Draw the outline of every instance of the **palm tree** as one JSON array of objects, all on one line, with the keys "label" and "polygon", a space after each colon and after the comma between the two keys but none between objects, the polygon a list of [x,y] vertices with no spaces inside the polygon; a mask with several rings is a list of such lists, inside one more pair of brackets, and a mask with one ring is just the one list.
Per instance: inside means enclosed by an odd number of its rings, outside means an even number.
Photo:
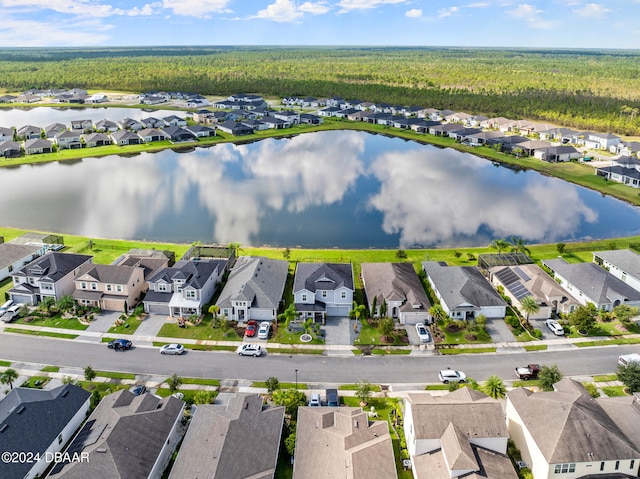
[{"label": "palm tree", "polygon": [[449,316],[447,314],[443,307],[439,304],[435,304],[429,308],[429,313],[435,321],[438,321],[443,320]]},{"label": "palm tree", "polygon": [[529,316],[539,311],[540,307],[536,300],[535,300],[533,296],[526,296],[520,300],[520,309],[526,314],[525,318],[528,323],[529,320]]},{"label": "palm tree", "polygon": [[0,376],[0,383],[5,384],[9,384],[10,388],[13,389],[13,382],[18,378],[18,374],[14,369],[10,368],[6,370]]},{"label": "palm tree", "polygon": [[219,306],[214,304],[215,305],[211,305],[208,309],[208,312],[212,314],[215,320],[216,318],[217,320],[217,316],[220,311],[220,310]]},{"label": "palm tree", "polygon": [[494,239],[489,245],[489,247],[497,250],[499,255],[503,250],[505,250],[510,247],[510,243],[504,239]]},{"label": "palm tree", "polygon": [[174,374],[167,379],[166,382],[170,391],[172,394],[176,392],[180,387],[183,383],[183,381],[181,377],[174,373]]},{"label": "palm tree", "polygon": [[506,388],[504,383],[500,377],[496,375],[490,375],[486,380],[481,388],[482,392],[495,399],[500,399],[505,397],[506,392]]},{"label": "palm tree", "polygon": [[530,254],[530,249],[526,246],[527,242],[520,237],[512,236],[508,243],[511,247],[511,251],[517,253],[525,253]]}]

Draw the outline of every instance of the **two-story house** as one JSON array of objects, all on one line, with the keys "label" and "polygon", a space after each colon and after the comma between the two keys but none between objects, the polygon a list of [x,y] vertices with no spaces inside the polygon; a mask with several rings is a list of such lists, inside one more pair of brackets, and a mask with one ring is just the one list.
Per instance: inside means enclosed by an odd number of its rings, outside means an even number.
[{"label": "two-story house", "polygon": [[324,323],[327,316],[347,316],[352,306],[354,290],[354,281],[352,265],[348,263],[298,263],[296,268],[293,291],[296,310],[303,318],[312,317],[316,320],[320,320]]},{"label": "two-story house", "polygon": [[9,243],[0,243],[0,281],[1,281],[7,278],[15,271],[32,261],[35,257],[39,256],[40,247],[35,245],[25,245]]},{"label": "two-story house", "polygon": [[228,259],[202,259],[198,260],[180,260],[170,267],[166,267],[159,270],[148,279],[148,291],[143,301],[145,312],[150,313],[165,314],[170,316],[185,317],[202,314],[202,307],[211,300],[216,288],[226,270],[228,263]]},{"label": "two-story house", "polygon": [[75,289],[73,296],[78,303],[90,307],[98,307],[103,310],[112,311],[127,311],[137,305],[146,289],[146,284],[144,280],[144,268],[136,266],[96,264],[75,278]]},{"label": "two-story house", "polygon": [[13,286],[8,292],[10,299],[17,303],[35,305],[45,297],[51,297],[57,300],[64,296],[72,295],[75,289],[74,278],[92,266],[92,256],[78,254],[49,252],[12,274]]}]

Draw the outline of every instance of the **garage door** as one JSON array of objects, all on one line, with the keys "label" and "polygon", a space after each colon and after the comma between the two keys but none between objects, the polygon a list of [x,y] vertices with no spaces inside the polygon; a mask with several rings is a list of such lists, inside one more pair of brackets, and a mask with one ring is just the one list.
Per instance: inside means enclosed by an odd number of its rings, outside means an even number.
[{"label": "garage door", "polygon": [[273,310],[269,309],[251,309],[250,311],[250,315],[251,319],[259,321],[262,320],[272,320],[274,319],[273,314]]},{"label": "garage door", "polygon": [[400,321],[402,325],[403,324],[414,325],[412,324],[422,323],[429,319],[428,313],[420,312],[422,313],[401,313]]},{"label": "garage door", "polygon": [[32,304],[32,296],[28,295],[12,294],[10,296],[12,300],[16,303],[24,304],[24,303],[28,304]]},{"label": "garage door", "polygon": [[169,308],[167,304],[149,303],[145,303],[145,306],[146,312],[151,313],[161,314],[165,315],[169,315]]},{"label": "garage door", "polygon": [[350,306],[327,306],[326,311],[327,316],[348,316],[350,310]]}]

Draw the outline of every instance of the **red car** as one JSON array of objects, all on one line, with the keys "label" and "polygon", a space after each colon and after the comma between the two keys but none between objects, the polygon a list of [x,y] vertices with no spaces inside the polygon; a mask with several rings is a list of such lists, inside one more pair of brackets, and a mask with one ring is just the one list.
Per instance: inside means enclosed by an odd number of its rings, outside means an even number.
[{"label": "red car", "polygon": [[245,336],[248,337],[253,337],[256,335],[257,329],[257,322],[252,320],[247,322],[247,326],[245,332]]}]

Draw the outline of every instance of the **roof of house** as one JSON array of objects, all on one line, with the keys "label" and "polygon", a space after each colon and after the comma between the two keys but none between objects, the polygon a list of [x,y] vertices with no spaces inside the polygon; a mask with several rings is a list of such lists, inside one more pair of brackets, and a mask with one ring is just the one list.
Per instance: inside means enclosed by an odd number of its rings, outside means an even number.
[{"label": "roof of house", "polygon": [[[508,393],[508,400],[547,462],[552,464],[578,462],[607,461],[640,457],[640,446],[630,438],[615,420],[614,402],[608,402],[604,408],[599,400],[594,400],[580,383],[566,377],[554,385],[555,391],[549,392],[534,392],[524,388],[514,389]],[[637,406],[624,408],[628,414],[624,421],[637,425],[640,421],[640,411]],[[540,418],[549,416],[549,411],[553,411],[553,421],[541,421]],[[634,439],[638,438],[638,433],[634,432]],[[608,415],[608,410],[613,412],[613,416]],[[627,431],[633,428],[626,426]]]},{"label": "roof of house", "polygon": [[559,146],[550,146],[542,148],[536,148],[537,151],[542,151],[548,154],[563,154],[580,153],[575,147],[568,145],[561,145]]},{"label": "roof of house", "polygon": [[297,264],[294,280],[294,285],[293,289],[294,293],[305,289],[309,291],[324,290],[333,290],[344,287],[353,291],[354,287],[353,271],[351,263],[306,263],[302,262]]},{"label": "roof of house", "polygon": [[0,269],[3,269],[23,259],[31,256],[39,250],[40,250],[40,246],[28,245],[23,245],[8,243],[0,243]]},{"label": "roof of house", "polygon": [[478,268],[473,266],[447,266],[437,262],[422,262],[422,267],[437,289],[449,309],[454,309],[461,305],[469,304],[474,307],[501,306],[507,306],[504,301],[482,274]]},{"label": "roof of house", "polygon": [[391,439],[386,421],[369,422],[366,415],[361,408],[344,407],[336,408],[303,406],[298,409],[294,470],[294,477],[306,478],[318,476],[318,471],[322,471],[323,477],[331,477],[351,479],[369,479],[375,477],[391,479],[397,477]]},{"label": "roof of house", "polygon": [[[479,479],[483,478],[500,479],[517,479],[518,477],[508,456],[484,448],[470,443],[465,456],[474,472],[463,475],[464,479]],[[428,453],[413,457],[413,474],[418,479],[451,479],[451,466],[448,460],[455,451],[443,444],[442,448]],[[455,443],[448,441],[447,444],[451,444],[455,447]],[[455,466],[462,465],[457,460]]]},{"label": "roof of house", "polygon": [[119,130],[114,132],[113,133],[112,131],[111,136],[115,141],[130,140],[134,139],[139,141],[139,136],[131,131],[127,130]]},{"label": "roof of house", "polygon": [[216,272],[220,273],[226,266],[229,260],[223,259],[201,259],[196,261],[186,260],[177,261],[173,266],[160,269],[148,280],[150,283],[159,282],[173,283],[175,281],[184,281],[183,288],[192,287],[196,289],[202,289],[209,278]]},{"label": "roof of house", "polygon": [[367,300],[371,306],[373,297],[377,297],[377,304],[382,304],[383,301],[403,301],[400,311],[428,311],[431,305],[424,289],[411,263],[361,263],[362,274]]},{"label": "roof of house", "polygon": [[597,251],[593,253],[594,259],[599,258],[613,265],[614,265],[628,275],[640,280],[640,255],[628,249],[620,250]]},{"label": "roof of house", "polygon": [[27,140],[24,145],[25,149],[25,150],[30,149],[41,149],[50,148],[52,147],[52,143],[48,140],[40,138],[32,138],[34,139]]},{"label": "roof of house", "polygon": [[601,167],[597,168],[597,171],[600,171],[619,175],[625,177],[640,179],[640,171],[636,170],[637,169],[618,165],[613,165],[615,166]]},{"label": "roof of house", "polygon": [[[88,400],[91,394],[76,385],[66,384],[50,390],[44,390],[18,387],[13,389],[0,403],[0,442],[4,450],[13,452],[44,453]],[[0,465],[0,476],[8,478],[15,477],[23,477],[35,464],[24,461],[7,463],[3,461]]]},{"label": "roof of house", "polygon": [[12,150],[20,150],[20,143],[9,140],[5,140],[7,141],[0,142],[0,149],[1,151]]},{"label": "roof of house", "polygon": [[85,140],[85,142],[89,143],[99,141],[104,141],[111,142],[111,140],[106,134],[98,132],[94,133],[92,133],[84,135],[83,136]]},{"label": "roof of house", "polygon": [[127,284],[135,273],[138,268],[133,266],[119,265],[95,264],[82,274],[76,277],[75,281],[94,281],[106,284]]},{"label": "roof of house", "polygon": [[239,478],[271,479],[275,472],[284,418],[284,407],[264,407],[261,395],[254,393],[238,393],[232,397],[227,405],[198,405],[191,421],[177,458],[171,471],[170,478],[205,478],[216,479]]},{"label": "roof of house", "polygon": [[573,285],[587,297],[597,304],[604,304],[613,302],[621,297],[626,301],[640,301],[640,293],[630,286],[614,276],[603,268],[593,263],[585,263],[569,264],[563,259],[555,259],[551,260],[543,260],[542,263],[549,268],[556,274],[560,275]]},{"label": "roof of house", "polygon": [[277,260],[259,257],[240,256],[231,270],[227,281],[216,304],[221,308],[230,308],[233,301],[248,301],[252,308],[269,309],[278,309],[284,289],[288,272],[288,260]]},{"label": "roof of house", "polygon": [[148,477],[176,422],[182,415],[184,402],[172,396],[161,398],[148,393],[137,396],[127,390],[121,390],[103,398],[66,451],[89,452],[89,461],[64,463],[57,464],[48,477],[71,479],[75,478],[82,479],[89,477],[120,478],[137,478]]},{"label": "roof of house", "polygon": [[11,275],[25,277],[30,276],[39,277],[40,281],[45,280],[55,282],[72,272],[83,264],[92,262],[92,256],[78,254],[68,253],[48,252],[48,253],[33,261],[16,272]]}]

